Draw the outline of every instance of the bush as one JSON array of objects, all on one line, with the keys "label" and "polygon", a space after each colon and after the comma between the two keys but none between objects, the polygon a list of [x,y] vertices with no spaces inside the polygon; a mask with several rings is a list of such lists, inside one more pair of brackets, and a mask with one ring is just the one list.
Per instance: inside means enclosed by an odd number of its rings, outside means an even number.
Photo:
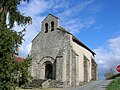
[{"label": "bush", "polygon": [[118,77],[114,79],[107,88],[106,90],[120,90],[120,77]]}]

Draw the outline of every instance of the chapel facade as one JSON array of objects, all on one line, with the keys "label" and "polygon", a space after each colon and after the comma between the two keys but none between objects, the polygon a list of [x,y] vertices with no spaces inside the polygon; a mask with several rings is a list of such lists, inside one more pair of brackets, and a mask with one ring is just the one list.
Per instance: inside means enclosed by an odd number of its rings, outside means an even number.
[{"label": "chapel facade", "polygon": [[40,79],[48,79],[60,81],[66,83],[67,87],[78,86],[80,82],[88,82],[92,80],[96,80],[98,79],[98,75],[97,64],[95,61],[95,53],[84,44],[80,41],[74,36],[69,32],[62,27],[60,25],[60,19],[55,16],[51,14],[49,14],[42,22],[41,32],[32,40],[32,45],[31,52],[32,60],[31,73],[32,77]]}]

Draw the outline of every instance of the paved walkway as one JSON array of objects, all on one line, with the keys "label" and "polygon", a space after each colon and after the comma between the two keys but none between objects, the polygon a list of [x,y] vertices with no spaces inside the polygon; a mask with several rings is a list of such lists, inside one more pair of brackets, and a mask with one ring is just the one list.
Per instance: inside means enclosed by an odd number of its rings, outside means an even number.
[{"label": "paved walkway", "polygon": [[105,89],[107,86],[111,81],[112,80],[101,80],[99,81],[95,81],[80,87],[72,88],[66,89],[69,90],[105,90]]},{"label": "paved walkway", "polygon": [[100,81],[95,81],[87,84],[79,87],[75,87],[63,89],[64,88],[58,89],[59,88],[55,89],[47,89],[50,90],[105,90],[105,89],[107,86],[112,80],[98,80]]},{"label": "paved walkway", "polygon": [[[65,88],[56,88],[42,89],[29,89],[30,90],[105,90],[108,85],[112,80],[98,80],[100,81],[95,81],[87,84],[79,87]],[[19,90],[23,90],[23,89],[18,89]],[[29,90],[28,89],[24,89],[25,90]]]}]

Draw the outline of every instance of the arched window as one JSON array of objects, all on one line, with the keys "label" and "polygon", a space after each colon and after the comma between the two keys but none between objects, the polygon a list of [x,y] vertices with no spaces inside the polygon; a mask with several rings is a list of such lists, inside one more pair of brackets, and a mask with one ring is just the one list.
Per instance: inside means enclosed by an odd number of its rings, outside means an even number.
[{"label": "arched window", "polygon": [[45,33],[49,32],[48,31],[48,23],[45,23]]},{"label": "arched window", "polygon": [[51,24],[51,31],[54,31],[54,21],[52,21]]}]

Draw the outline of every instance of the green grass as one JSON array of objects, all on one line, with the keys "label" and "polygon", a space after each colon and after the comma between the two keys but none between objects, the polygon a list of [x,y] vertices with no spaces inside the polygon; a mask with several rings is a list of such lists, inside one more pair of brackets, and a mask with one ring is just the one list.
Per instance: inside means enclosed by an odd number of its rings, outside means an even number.
[{"label": "green grass", "polygon": [[118,77],[114,79],[108,86],[106,90],[120,90],[120,77]]}]

